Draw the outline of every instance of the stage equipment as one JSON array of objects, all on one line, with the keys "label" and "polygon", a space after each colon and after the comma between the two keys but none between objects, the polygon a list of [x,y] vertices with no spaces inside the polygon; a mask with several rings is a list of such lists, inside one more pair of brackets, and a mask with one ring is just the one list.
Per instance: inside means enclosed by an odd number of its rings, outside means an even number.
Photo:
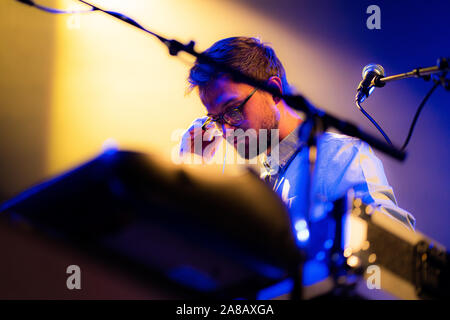
[{"label": "stage equipment", "polygon": [[[326,297],[341,298],[386,298],[386,294],[405,299],[441,298],[449,295],[449,255],[443,246],[380,212],[377,207],[365,204],[350,191],[347,196],[334,202],[324,219],[310,223],[308,247],[299,248],[294,238],[296,233],[281,199],[250,170],[236,177],[206,174],[204,170],[188,170],[184,167],[164,163],[146,155],[132,152],[109,150],[94,159],[62,175],[33,187],[0,206],[0,212],[11,221],[24,223],[52,239],[64,243],[108,264],[117,266],[129,274],[139,271],[139,276],[149,289],[155,283],[164,283],[167,289],[187,298],[231,299],[236,298],[276,298],[267,294],[268,288],[289,280],[293,284],[287,289],[285,297],[309,299]],[[368,271],[378,267],[380,288],[370,288]],[[301,288],[295,288],[295,282],[301,282]]]},{"label": "stage equipment", "polygon": [[[270,273],[256,272],[260,277],[252,291],[268,279],[279,280],[287,276],[294,277],[294,298],[306,297],[306,292],[301,290],[302,279],[305,253],[294,245],[290,223],[287,215],[274,208],[263,215],[255,208],[240,208],[245,202],[233,205],[230,210],[228,202],[234,197],[222,198],[222,193],[210,195],[215,202],[205,202],[205,197],[195,198],[197,202],[192,203],[187,200],[186,195],[194,196],[193,191],[205,191],[205,188],[196,189],[192,179],[184,173],[178,175],[168,172],[159,174],[157,170],[148,170],[146,161],[141,161],[141,156],[122,152],[114,154],[121,160],[111,161],[117,165],[109,166],[103,160],[98,168],[95,160],[75,171],[66,178],[58,179],[42,186],[45,194],[54,192],[65,201],[59,202],[58,209],[69,209],[70,218],[78,222],[71,226],[66,218],[55,213],[62,212],[47,206],[36,215],[36,206],[45,203],[54,206],[49,200],[56,197],[40,196],[41,192],[31,192],[13,200],[3,208],[24,213],[26,218],[34,217],[46,228],[57,230],[61,229],[63,235],[70,235],[70,239],[83,239],[82,243],[96,239],[100,235],[113,237],[108,241],[95,242],[107,247],[117,250],[122,246],[121,237],[115,238],[123,225],[123,221],[129,221],[134,215],[118,213],[108,220],[110,213],[104,210],[104,205],[110,200],[115,199],[109,209],[119,208],[128,209],[131,203],[132,213],[137,209],[139,219],[148,223],[139,222],[128,236],[132,238],[133,234],[156,235],[159,231],[154,226],[169,226],[177,231],[157,237],[165,239],[183,236],[197,244],[196,237],[200,237],[202,241],[208,241],[214,258],[207,261],[214,261],[216,253],[224,254],[228,257],[239,258],[239,269],[247,275],[253,274],[263,266],[269,266],[262,269]],[[334,128],[345,134],[362,139],[375,148],[401,161],[405,159],[406,153],[366,133],[350,122],[344,121],[313,106],[301,95],[283,95],[265,83],[247,76],[225,64],[214,60],[206,54],[195,52],[193,40],[186,45],[174,40],[169,40],[145,28],[132,19],[120,13],[104,10],[85,1],[79,0],[95,11],[99,11],[132,25],[153,36],[167,46],[171,55],[176,55],[181,51],[185,51],[201,61],[230,74],[237,81],[246,83],[284,99],[288,105],[306,114],[305,123],[300,131],[300,138],[308,144],[310,155],[310,178],[312,182],[316,153],[316,145],[317,137],[328,128]],[[229,287],[240,282],[230,274],[228,278],[212,288],[219,288],[215,293],[224,296],[224,292],[230,292]],[[100,204],[90,208],[84,200],[86,190],[89,190],[90,200],[95,202],[95,192],[99,188],[104,191],[99,194]],[[207,208],[211,206],[222,207],[222,211],[211,217],[208,210],[198,210],[200,206]],[[175,187],[180,179],[186,179],[187,184],[183,188]],[[263,193],[254,191],[253,196],[259,201],[264,198]],[[336,224],[336,240],[342,232],[337,219]],[[156,259],[157,269],[162,270],[168,265],[157,265],[165,259]],[[338,258],[340,248],[334,240],[333,249]],[[331,274],[337,274],[340,264],[335,264],[331,269]],[[246,186],[234,180],[230,188],[234,188],[238,185]],[[173,223],[172,215],[180,219],[181,224]],[[145,215],[149,208],[154,209],[150,218]],[[69,192],[60,192],[64,187],[75,188]],[[179,191],[174,193],[178,198],[172,198],[172,187]],[[150,232],[144,228],[143,232],[138,232],[141,226],[149,227]],[[157,213],[167,212],[166,203],[170,209],[170,215]],[[80,216],[80,209],[91,214]],[[84,219],[89,218],[95,219],[86,225]],[[280,224],[273,229],[273,219]],[[85,179],[88,179],[90,188],[86,189]],[[245,191],[237,188],[247,200]],[[170,248],[178,248],[182,240]],[[27,5],[35,5],[32,1],[26,0]],[[96,217],[92,212],[104,212]],[[139,251],[137,257],[146,258]],[[130,243],[129,239],[125,236],[125,243]],[[110,180],[111,175],[119,178]],[[189,214],[183,213],[190,208]],[[112,170],[109,174],[103,170]],[[188,226],[185,230],[181,226]]]},{"label": "stage equipment", "polygon": [[[347,197],[342,199],[338,202],[345,213],[342,222],[342,231],[335,234],[342,234],[342,250],[333,260],[333,252],[331,256],[330,264],[335,285],[330,293],[339,296],[345,293],[349,296],[376,299],[386,299],[390,296],[402,299],[440,299],[450,297],[450,254],[443,245],[417,231],[413,231],[398,221],[381,212],[377,206],[363,203],[360,198],[355,198],[351,190]],[[335,225],[340,226],[337,219]]]},{"label": "stage equipment", "polygon": [[388,136],[378,124],[364,109],[361,105],[364,100],[369,97],[376,87],[384,87],[387,82],[414,77],[423,79],[426,81],[433,79],[434,84],[420,104],[416,112],[413,120],[410,126],[407,137],[404,142],[401,148],[402,151],[406,150],[408,144],[412,135],[414,128],[420,113],[426,102],[434,91],[440,84],[445,90],[450,90],[450,79],[446,78],[450,69],[449,64],[449,58],[439,58],[436,66],[423,68],[417,68],[409,72],[385,77],[383,67],[376,64],[370,64],[364,67],[362,74],[363,79],[360,83],[357,89],[357,93],[355,97],[355,102],[358,108],[372,123],[379,131],[390,145],[392,145],[392,143]]},{"label": "stage equipment", "polygon": [[186,170],[181,167],[156,161],[153,157],[131,152],[110,150],[69,172],[29,189],[1,206],[0,212],[8,212],[10,218],[27,222],[35,228],[114,264],[122,264],[126,271],[131,264],[138,265],[161,278],[180,284],[193,291],[192,297],[207,293],[211,297],[234,298],[238,294],[244,297],[288,276],[293,272],[297,273],[301,257],[292,235],[289,216],[281,200],[257,175],[250,171],[236,177],[230,178],[224,175],[213,175],[207,171]]}]

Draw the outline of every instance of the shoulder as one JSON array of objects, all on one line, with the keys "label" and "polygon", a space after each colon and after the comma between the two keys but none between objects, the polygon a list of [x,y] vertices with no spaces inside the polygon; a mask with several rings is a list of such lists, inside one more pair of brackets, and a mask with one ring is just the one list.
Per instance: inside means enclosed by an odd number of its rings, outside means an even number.
[{"label": "shoulder", "polygon": [[318,151],[322,154],[332,158],[352,158],[357,155],[360,151],[364,150],[369,147],[366,143],[357,138],[351,137],[346,135],[330,132],[326,132],[318,139]]},{"label": "shoulder", "polygon": [[345,135],[332,132],[326,132],[322,134],[322,135],[319,139],[319,143],[332,144],[338,144],[336,145],[345,144],[349,144],[357,145],[361,143],[362,142],[360,139],[353,137]]}]

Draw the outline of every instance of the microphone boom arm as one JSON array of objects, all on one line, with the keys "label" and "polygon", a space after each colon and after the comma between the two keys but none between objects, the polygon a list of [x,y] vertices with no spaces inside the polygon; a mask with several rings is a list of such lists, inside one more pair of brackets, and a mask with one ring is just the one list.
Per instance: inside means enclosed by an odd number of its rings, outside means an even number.
[{"label": "microphone boom arm", "polygon": [[393,81],[400,80],[413,77],[420,78],[424,78],[428,76],[433,74],[446,72],[450,71],[449,62],[449,58],[439,58],[436,66],[429,67],[423,68],[417,68],[409,72],[399,74],[386,77],[379,78],[374,81],[374,85],[378,87],[383,86],[385,83]]}]

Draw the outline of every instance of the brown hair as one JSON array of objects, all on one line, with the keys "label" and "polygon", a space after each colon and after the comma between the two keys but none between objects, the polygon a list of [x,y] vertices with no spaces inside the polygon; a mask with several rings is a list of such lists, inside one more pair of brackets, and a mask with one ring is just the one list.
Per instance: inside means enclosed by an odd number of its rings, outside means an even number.
[{"label": "brown hair", "polygon": [[[289,93],[289,87],[283,65],[276,55],[273,49],[256,38],[244,37],[230,37],[218,41],[204,52],[206,54],[215,60],[226,64],[240,71],[246,75],[253,77],[261,81],[265,81],[274,76],[279,76],[282,82],[283,93]],[[197,60],[195,64],[190,70],[188,81],[190,83],[189,90],[193,90],[196,86],[201,91],[205,89],[209,84],[225,74],[207,63],[201,63]]]}]

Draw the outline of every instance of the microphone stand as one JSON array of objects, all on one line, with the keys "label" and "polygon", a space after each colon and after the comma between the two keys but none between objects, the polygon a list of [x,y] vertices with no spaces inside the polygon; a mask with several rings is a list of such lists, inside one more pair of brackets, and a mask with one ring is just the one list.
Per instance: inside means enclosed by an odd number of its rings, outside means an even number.
[{"label": "microphone stand", "polygon": [[[446,76],[450,70],[449,63],[449,57],[445,58],[438,58],[436,66],[421,68],[417,68],[409,72],[399,74],[386,77],[382,77],[378,75],[372,80],[371,84],[372,88],[377,87],[384,87],[386,83],[413,77],[423,79],[428,82],[434,74],[433,80],[434,84],[420,104],[415,114],[406,138],[400,150],[404,151],[408,144],[412,135],[415,125],[422,110],[426,102],[437,87],[441,85],[445,90],[450,91],[450,80]],[[356,103],[358,107],[377,128],[382,134],[389,143],[390,140],[381,128],[364,110],[361,106],[359,101],[357,99]]]},{"label": "microphone stand", "polygon": [[445,79],[445,76],[448,71],[450,71],[449,62],[449,58],[439,58],[436,66],[421,68],[417,68],[409,72],[399,74],[386,77],[377,77],[373,82],[376,87],[382,87],[388,82],[414,77],[417,78],[422,78],[426,80],[429,80],[430,75],[440,73],[441,75],[440,79],[443,86],[446,90],[450,90],[450,84],[448,79]]}]

